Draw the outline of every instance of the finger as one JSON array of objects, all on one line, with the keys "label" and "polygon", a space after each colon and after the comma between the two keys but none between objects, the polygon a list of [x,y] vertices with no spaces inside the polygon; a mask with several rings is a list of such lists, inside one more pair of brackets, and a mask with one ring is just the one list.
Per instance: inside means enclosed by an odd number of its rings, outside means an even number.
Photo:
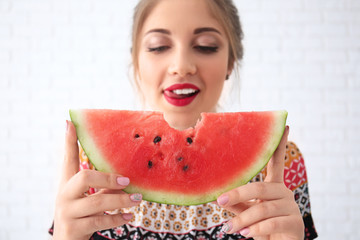
[{"label": "finger", "polygon": [[271,235],[280,234],[278,233],[287,234],[287,239],[304,239],[298,237],[303,235],[304,231],[303,230],[303,220],[296,216],[281,216],[279,217],[271,218],[254,224],[248,227],[245,227],[238,232],[245,237],[254,237]]},{"label": "finger", "polygon": [[78,149],[76,130],[74,126],[71,121],[66,121],[66,127],[65,148],[65,155],[63,165],[63,169],[62,173],[61,184],[62,186],[73,176],[78,172],[79,168],[79,147]]},{"label": "finger", "polygon": [[[244,203],[239,203],[235,205],[231,205],[226,207],[227,210],[232,212],[236,214],[239,212],[241,212],[250,207],[254,205],[255,204],[257,204],[258,200],[251,200]],[[220,206],[216,199],[215,201],[210,202],[213,204],[220,207]]]},{"label": "finger", "polygon": [[280,199],[282,200],[268,201],[262,202],[251,207],[240,213],[235,217],[231,221],[232,228],[230,233],[236,232],[248,226],[250,226],[258,222],[262,221],[266,219],[282,216],[286,216],[290,214],[292,209],[288,205],[288,199]]},{"label": "finger", "polygon": [[142,199],[142,195],[138,193],[131,194],[127,194],[123,192],[119,194],[97,194],[91,195],[85,198],[78,199],[73,203],[71,214],[76,218],[84,217],[99,214],[97,213],[102,213],[106,211],[111,211],[122,208],[126,208],[135,206],[140,204]]},{"label": "finger", "polygon": [[72,178],[71,178],[66,186],[67,196],[72,199],[82,197],[84,193],[88,191],[90,187],[91,188],[104,189],[102,188],[111,189],[124,189],[130,182],[129,178],[120,176],[112,173],[105,173],[94,170],[85,169],[79,172]]},{"label": "finger", "polygon": [[250,201],[243,203],[239,203],[235,205],[223,207],[225,209],[235,214],[235,215],[239,215],[240,214],[247,209],[250,208],[255,205],[263,201],[259,200],[252,200],[254,201]]},{"label": "finger", "polygon": [[222,207],[226,207],[236,205],[240,203],[245,203],[255,199],[264,200],[274,200],[283,198],[289,196],[289,191],[283,183],[258,182],[247,184],[231,190],[219,196],[217,200],[218,204]]},{"label": "finger", "polygon": [[78,229],[82,229],[83,230],[89,234],[91,234],[97,231],[107,229],[111,229],[125,224],[133,218],[133,214],[129,213],[122,213],[124,214],[106,215],[101,215],[93,216],[81,219],[79,219],[79,221],[77,225]]},{"label": "finger", "polygon": [[264,181],[267,182],[283,182],[284,180],[284,167],[285,159],[286,145],[288,137],[289,132],[289,128],[290,127],[286,126],[282,138],[278,147],[270,160],[267,165],[267,175]]}]

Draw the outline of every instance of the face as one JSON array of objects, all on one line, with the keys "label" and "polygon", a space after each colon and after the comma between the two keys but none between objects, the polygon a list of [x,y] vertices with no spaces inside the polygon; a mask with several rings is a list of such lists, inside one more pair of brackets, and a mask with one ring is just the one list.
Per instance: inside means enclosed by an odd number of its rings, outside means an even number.
[{"label": "face", "polygon": [[183,129],[194,126],[199,118],[201,112],[211,112],[216,110],[216,106],[221,94],[226,76],[231,70],[228,65],[229,51],[228,40],[223,29],[216,19],[212,16],[204,0],[161,0],[149,14],[140,33],[138,62],[140,87],[146,102],[153,110],[164,112],[165,118],[172,127]]}]

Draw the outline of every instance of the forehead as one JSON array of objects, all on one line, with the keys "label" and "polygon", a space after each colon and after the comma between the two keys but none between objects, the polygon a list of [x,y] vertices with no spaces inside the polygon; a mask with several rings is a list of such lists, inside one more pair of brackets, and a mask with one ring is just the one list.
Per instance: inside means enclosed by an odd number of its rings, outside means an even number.
[{"label": "forehead", "polygon": [[176,33],[176,32],[190,28],[207,27],[213,27],[217,29],[223,33],[224,31],[221,25],[218,21],[213,15],[208,5],[207,0],[160,0],[151,12],[145,21],[143,27],[142,31],[143,33],[153,28],[161,28],[168,29],[172,32]]}]

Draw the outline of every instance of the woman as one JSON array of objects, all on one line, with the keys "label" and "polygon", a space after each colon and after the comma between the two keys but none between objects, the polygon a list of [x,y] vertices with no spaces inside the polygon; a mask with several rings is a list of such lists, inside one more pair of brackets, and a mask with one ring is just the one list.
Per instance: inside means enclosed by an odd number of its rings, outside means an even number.
[{"label": "woman", "polygon": [[[304,220],[294,199],[294,194],[284,183],[284,161],[287,148],[292,147],[287,142],[289,127],[285,130],[281,143],[268,164],[266,177],[263,182],[256,182],[239,187],[221,195],[216,202],[198,206],[185,207],[151,203],[141,200],[141,194],[126,194],[120,190],[129,185],[129,178],[87,170],[78,172],[79,154],[75,129],[71,123],[67,121],[66,150],[62,181],[57,200],[53,233],[55,239],[119,239],[123,238],[150,239],[162,238],[167,239],[235,239],[252,236],[256,239],[304,239]],[[242,59],[243,51],[241,43],[242,33],[236,9],[230,0],[144,0],[139,2],[134,17],[132,54],[136,84],[145,105],[151,109],[164,112],[165,119],[173,128],[184,129],[194,126],[200,117],[200,112],[215,112],[225,82],[236,67],[237,63]],[[90,195],[82,194],[90,188],[101,189]],[[81,154],[81,162],[86,165],[87,157]],[[120,210],[103,215],[106,210]]]}]

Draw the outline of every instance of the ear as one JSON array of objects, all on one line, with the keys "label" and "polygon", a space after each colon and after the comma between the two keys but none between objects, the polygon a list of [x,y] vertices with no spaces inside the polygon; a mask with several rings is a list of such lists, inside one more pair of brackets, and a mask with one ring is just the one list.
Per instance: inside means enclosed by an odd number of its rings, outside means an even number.
[{"label": "ear", "polygon": [[228,80],[230,75],[231,75],[232,71],[233,71],[234,63],[235,62],[230,62],[228,68],[226,76],[226,78],[224,79]]}]

